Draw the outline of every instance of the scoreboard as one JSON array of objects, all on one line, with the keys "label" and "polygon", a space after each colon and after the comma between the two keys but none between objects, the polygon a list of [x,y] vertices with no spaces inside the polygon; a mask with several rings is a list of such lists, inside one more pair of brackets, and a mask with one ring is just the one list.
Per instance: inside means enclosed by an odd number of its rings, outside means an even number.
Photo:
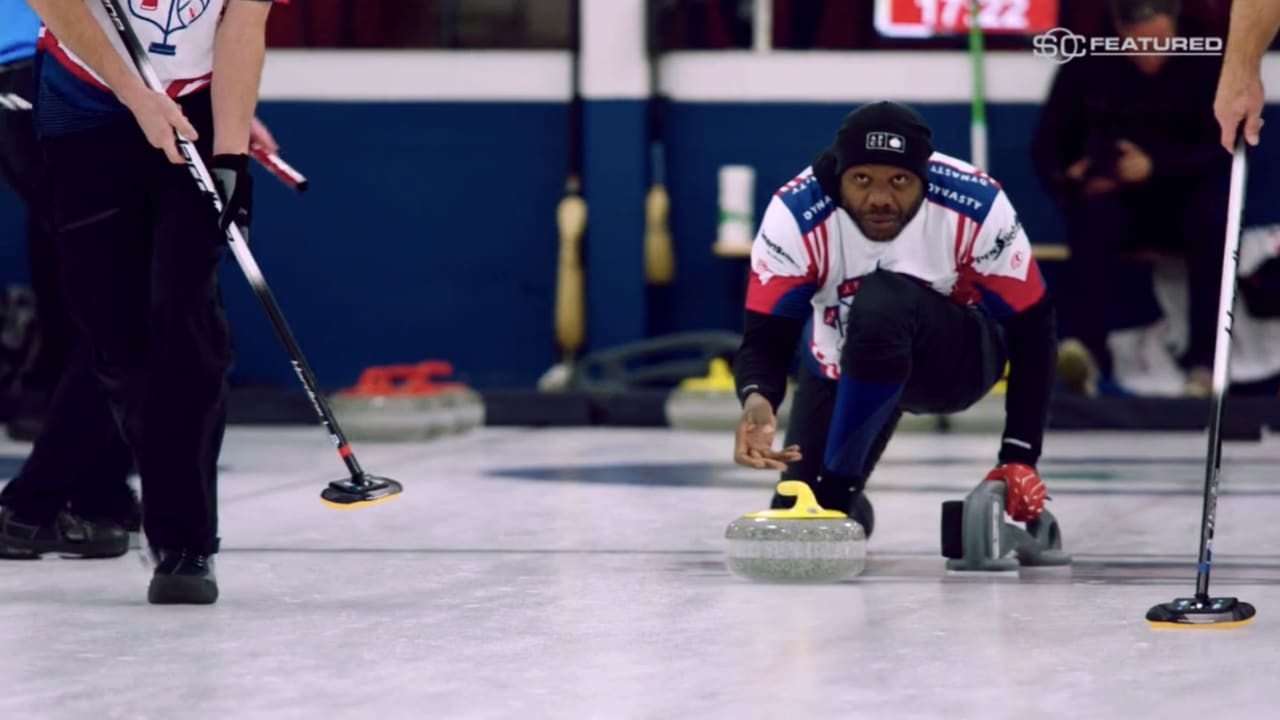
[{"label": "scoreboard", "polygon": [[[876,0],[875,25],[878,32],[884,37],[917,38],[963,34],[968,33],[970,23],[969,0]],[[985,34],[1018,34],[1031,35],[1044,32],[1057,26],[1059,0],[978,0],[978,24]]]}]

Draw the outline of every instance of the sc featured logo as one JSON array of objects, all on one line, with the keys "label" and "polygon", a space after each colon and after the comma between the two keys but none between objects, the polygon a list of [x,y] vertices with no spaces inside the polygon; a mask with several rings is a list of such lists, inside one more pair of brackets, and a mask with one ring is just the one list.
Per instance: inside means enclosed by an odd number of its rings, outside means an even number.
[{"label": "sc featured logo", "polygon": [[1034,55],[1038,57],[1045,58],[1059,64],[1063,64],[1073,59],[1085,56],[1088,50],[1088,40],[1086,36],[1071,31],[1061,27],[1056,27],[1033,37]]}]

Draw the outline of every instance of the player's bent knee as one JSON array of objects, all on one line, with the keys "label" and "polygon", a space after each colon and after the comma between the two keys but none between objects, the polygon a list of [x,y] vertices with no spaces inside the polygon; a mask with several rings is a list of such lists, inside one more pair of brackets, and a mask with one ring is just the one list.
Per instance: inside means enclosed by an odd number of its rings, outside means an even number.
[{"label": "player's bent knee", "polygon": [[865,277],[859,286],[848,315],[848,342],[880,345],[897,341],[909,346],[917,312],[919,293],[930,291],[911,280],[895,273],[878,271]]},{"label": "player's bent knee", "polygon": [[901,273],[880,269],[861,278],[857,292],[857,299],[868,297],[898,304],[913,304],[916,298],[934,291],[925,285]]}]

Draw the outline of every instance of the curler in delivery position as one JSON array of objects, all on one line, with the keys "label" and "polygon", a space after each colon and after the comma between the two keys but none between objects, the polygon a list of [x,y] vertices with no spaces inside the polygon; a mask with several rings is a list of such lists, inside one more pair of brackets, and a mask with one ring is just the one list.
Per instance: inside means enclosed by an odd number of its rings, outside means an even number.
[{"label": "curler in delivery position", "polygon": [[[1047,491],[1036,470],[1046,423],[1055,350],[1054,309],[1017,214],[998,182],[975,167],[932,149],[931,131],[917,111],[900,104],[877,101],[846,115],[831,145],[771,199],[753,245],[742,344],[735,362],[735,378],[743,409],[735,440],[735,462],[750,467],[782,471],[782,479],[808,482],[822,507],[845,512],[872,534],[874,511],[863,491],[903,412],[952,413],[968,408],[989,392],[1008,364],[1006,422],[995,465],[984,480],[1005,483],[1006,510],[1015,521],[1033,521],[1043,510]],[[775,450],[776,412],[786,390],[787,372],[799,343],[802,347],[798,382],[783,450]],[[792,499],[775,494],[772,507],[787,507]]]}]

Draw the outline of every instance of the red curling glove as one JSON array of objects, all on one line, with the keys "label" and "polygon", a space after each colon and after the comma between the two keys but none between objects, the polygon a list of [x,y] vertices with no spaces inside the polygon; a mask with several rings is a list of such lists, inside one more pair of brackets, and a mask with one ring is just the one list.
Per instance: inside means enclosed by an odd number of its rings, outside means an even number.
[{"label": "red curling glove", "polygon": [[987,474],[985,481],[1003,481],[1006,485],[1006,511],[1015,521],[1024,522],[1036,519],[1044,509],[1046,494],[1046,487],[1034,467],[1020,463],[1005,463],[998,465]]}]

